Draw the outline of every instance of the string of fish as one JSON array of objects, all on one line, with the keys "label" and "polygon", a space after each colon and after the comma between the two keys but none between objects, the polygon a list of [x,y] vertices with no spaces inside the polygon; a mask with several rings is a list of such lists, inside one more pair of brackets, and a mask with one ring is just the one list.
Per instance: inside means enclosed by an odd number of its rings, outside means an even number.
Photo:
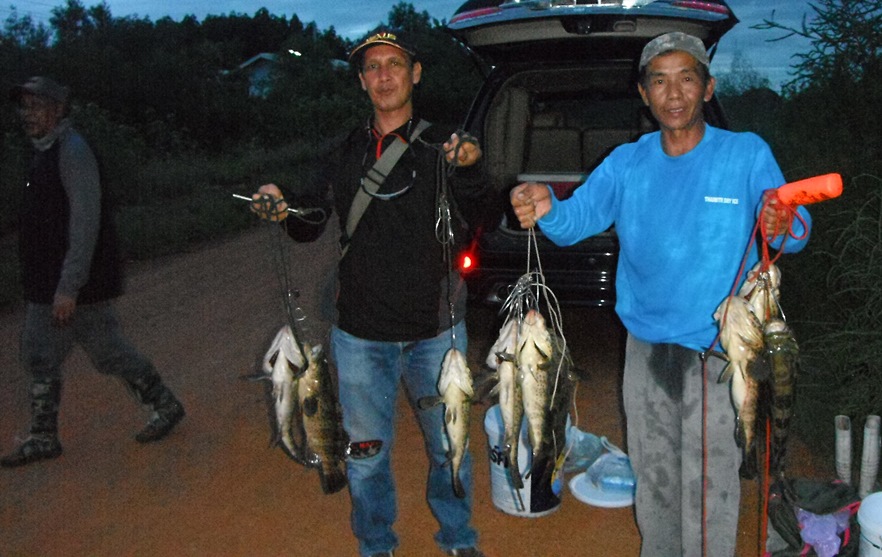
[{"label": "string of fish", "polygon": [[[747,480],[758,476],[759,449],[757,445],[757,422],[762,418],[764,438],[759,521],[761,533],[759,547],[765,546],[770,476],[783,477],[787,438],[795,394],[795,381],[798,374],[798,348],[780,302],[781,273],[775,263],[782,254],[788,237],[800,238],[793,229],[794,221],[803,221],[795,208],[785,205],[787,213],[785,234],[775,256],[769,254],[773,238],[762,224],[762,214],[774,196],[766,196],[731,290],[713,314],[719,325],[719,333],[705,355],[721,355],[713,348],[718,342],[725,351],[728,363],[718,381],[729,381],[736,413],[736,439],[743,453],[740,475]],[[747,274],[743,284],[738,284],[745,271],[746,262],[758,237],[760,260]],[[703,404],[703,428],[706,423],[706,399]],[[707,466],[706,456],[702,465]]]},{"label": "string of fish", "polygon": [[[293,285],[292,274],[292,256],[288,239],[284,226],[273,222],[266,222],[269,229],[267,246],[274,274],[278,283],[278,288],[281,296],[286,322],[292,330],[295,344],[304,362],[308,361],[302,339],[309,338],[306,314],[297,302],[301,292]],[[291,218],[298,218],[310,224],[319,224],[328,218],[323,209],[300,209],[288,208],[287,212],[291,213]],[[251,201],[259,211],[275,215],[281,213],[280,206],[283,201],[275,199],[269,196],[263,196],[257,201]]]},{"label": "string of fish", "polygon": [[[268,245],[275,275],[278,280],[286,316],[287,325],[280,330],[264,360],[264,371],[272,373],[274,408],[276,416],[276,441],[292,459],[301,464],[317,470],[322,490],[326,495],[338,492],[347,485],[346,462],[350,443],[342,426],[342,417],[333,381],[321,345],[312,345],[303,341],[310,338],[305,313],[297,303],[300,293],[293,285],[292,272],[294,255],[283,226],[268,224],[271,228]],[[323,209],[311,210],[288,210],[294,217],[319,225],[327,216]],[[279,202],[265,196],[256,202],[259,212],[274,215],[281,214]],[[300,353],[294,355],[292,348]]]},{"label": "string of fish", "polygon": [[[459,472],[468,447],[470,412],[474,391],[471,374],[464,354],[456,348],[456,335],[454,325],[456,320],[452,281],[454,264],[452,249],[455,241],[452,210],[448,179],[455,171],[455,165],[449,164],[446,159],[447,153],[442,146],[422,142],[438,152],[435,228],[436,238],[443,247],[443,256],[448,265],[447,282],[447,300],[450,323],[451,346],[443,358],[438,384],[439,397],[427,397],[418,401],[418,407],[424,410],[443,402],[444,408],[444,426],[449,442],[448,462],[451,470],[453,491],[457,497],[464,498],[466,494]],[[478,143],[472,136],[460,132],[460,140],[453,150],[454,161],[458,159],[459,151],[466,142]]]},{"label": "string of fish", "polygon": [[[514,317],[519,326],[530,309],[540,311],[540,305],[544,302],[552,326],[552,330],[559,341],[559,346],[561,353],[567,353],[567,342],[563,329],[562,315],[559,302],[553,291],[546,283],[539,252],[539,246],[535,228],[530,228],[528,232],[528,239],[526,264],[527,270],[518,280],[512,288],[502,307],[502,312],[508,312],[509,318]],[[562,367],[565,362],[562,358],[556,370],[555,386],[549,405],[550,409],[559,384]],[[534,269],[532,262],[534,256],[536,261]]]},{"label": "string of fish", "polygon": [[[506,323],[512,322],[517,339],[516,361],[524,411],[535,462],[542,454],[551,457],[539,481],[555,481],[571,448],[566,446],[566,409],[572,406],[575,423],[579,421],[574,394],[576,384],[569,375],[572,364],[563,327],[560,308],[557,298],[545,282],[535,228],[528,231],[527,270],[516,282],[504,303],[501,313],[507,313]],[[509,409],[503,409],[503,424],[509,433],[505,442],[512,476],[516,489],[521,487],[518,468],[512,464],[517,457],[516,438],[517,424],[505,424]],[[527,390],[546,381],[544,367],[553,363],[554,382],[550,394],[546,386],[531,394]],[[542,409],[533,409],[536,397],[541,398],[547,395],[542,404]],[[540,310],[543,302],[548,312],[549,328]],[[503,337],[507,335],[504,324],[498,343],[504,343]],[[543,438],[546,431],[551,434],[550,443]],[[510,416],[517,422],[518,411]],[[524,476],[535,476],[533,469]],[[547,442],[549,449],[542,448]]]}]

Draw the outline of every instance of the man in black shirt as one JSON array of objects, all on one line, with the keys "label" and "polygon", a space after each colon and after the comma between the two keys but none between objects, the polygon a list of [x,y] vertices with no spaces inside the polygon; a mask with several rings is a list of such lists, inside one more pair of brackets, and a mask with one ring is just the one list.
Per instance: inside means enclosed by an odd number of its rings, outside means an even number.
[{"label": "man in black shirt", "polygon": [[[415,403],[423,397],[437,397],[442,361],[451,346],[466,354],[467,338],[464,319],[466,287],[458,272],[450,264],[451,243],[460,239],[457,225],[448,226],[455,238],[439,232],[439,214],[445,215],[446,182],[460,206],[481,197],[486,184],[479,144],[429,125],[415,115],[412,97],[414,86],[420,82],[423,69],[412,46],[401,40],[400,33],[383,29],[370,35],[350,52],[350,64],[357,65],[360,84],[370,97],[374,111],[367,123],[353,130],[329,156],[319,183],[289,194],[293,204],[302,207],[311,201],[327,199],[329,191],[344,233],[336,302],[337,320],[331,331],[332,356],[337,368],[344,425],[351,441],[347,464],[352,504],[352,525],[362,556],[390,556],[399,543],[393,527],[397,511],[396,493],[390,465],[398,385],[403,380],[407,397],[418,418],[430,462],[426,499],[441,528],[434,538],[441,549],[451,555],[481,557],[471,519],[472,489],[471,459],[467,452],[458,474],[466,495],[458,498],[453,490],[442,404],[425,410]],[[264,218],[279,219],[287,216],[281,190],[271,183],[260,188],[251,207]],[[289,235],[307,241],[320,235],[314,227],[295,218],[287,218]],[[382,167],[386,151],[400,149],[399,157],[391,169]],[[353,218],[353,206],[363,208],[361,219]],[[274,210],[264,203],[267,195],[276,199]]]}]

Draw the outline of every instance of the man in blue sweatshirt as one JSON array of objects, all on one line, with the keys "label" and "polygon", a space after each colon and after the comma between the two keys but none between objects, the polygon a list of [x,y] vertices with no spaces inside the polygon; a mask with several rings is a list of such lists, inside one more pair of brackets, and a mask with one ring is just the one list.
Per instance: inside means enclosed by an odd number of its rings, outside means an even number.
[{"label": "man in blue sweatshirt", "polygon": [[[735,552],[739,506],[741,454],[734,439],[735,415],[727,383],[716,382],[725,362],[713,357],[703,366],[701,355],[711,347],[719,331],[713,313],[741,277],[737,276],[757,218],[779,248],[786,234],[784,210],[774,199],[763,208],[764,192],[786,182],[767,144],[753,133],[735,133],[712,127],[704,120],[704,106],[713,96],[715,84],[704,45],[698,38],[682,33],[668,33],[648,42],[641,55],[638,89],[661,129],[615,149],[568,201],[557,200],[545,184],[520,184],[510,193],[514,210],[524,228],[539,224],[544,234],[559,245],[570,245],[615,225],[620,244],[616,284],[616,310],[628,332],[623,387],[629,454],[637,476],[636,517],[642,539],[642,557],[731,556]],[[811,222],[803,207],[793,235],[784,245],[784,252],[799,251],[806,243]],[[755,245],[745,266],[748,271],[759,259]],[[706,458],[707,483],[702,481]],[[704,395],[708,414],[703,418]]]}]

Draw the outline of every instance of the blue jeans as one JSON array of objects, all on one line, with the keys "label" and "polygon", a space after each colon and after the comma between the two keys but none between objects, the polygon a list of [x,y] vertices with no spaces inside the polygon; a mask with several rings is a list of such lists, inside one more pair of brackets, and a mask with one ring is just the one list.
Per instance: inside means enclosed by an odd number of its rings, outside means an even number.
[{"label": "blue jeans", "polygon": [[[393,442],[398,386],[402,379],[408,400],[418,418],[430,464],[426,495],[429,506],[441,529],[434,537],[441,550],[476,546],[477,533],[471,526],[472,463],[468,452],[463,460],[460,477],[467,494],[462,500],[453,493],[451,467],[447,464],[449,443],[444,428],[443,403],[424,410],[417,409],[417,401],[424,397],[439,396],[437,385],[444,356],[452,344],[449,330],[432,339],[410,342],[388,342],[359,339],[333,326],[331,333],[332,357],[337,367],[344,427],[349,436],[353,450],[346,462],[352,506],[351,525],[358,542],[361,555],[366,556],[396,548],[399,540],[392,528],[397,516],[397,498],[390,463],[390,454]],[[456,347],[466,354],[467,339],[465,323],[461,322],[454,327]]]}]

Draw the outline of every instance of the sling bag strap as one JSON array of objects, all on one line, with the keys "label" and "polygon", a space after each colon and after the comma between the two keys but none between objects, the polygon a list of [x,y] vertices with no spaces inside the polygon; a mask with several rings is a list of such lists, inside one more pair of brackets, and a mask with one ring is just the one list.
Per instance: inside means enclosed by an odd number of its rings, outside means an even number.
[{"label": "sling bag strap", "polygon": [[375,194],[380,188],[398,161],[410,144],[414,142],[424,130],[432,124],[421,119],[414,128],[409,139],[409,143],[402,141],[395,141],[390,145],[367,173],[363,179],[362,187],[357,190],[348,214],[344,235],[341,239],[341,258],[347,253],[349,244],[353,234],[362,216],[373,197],[369,194]]}]

